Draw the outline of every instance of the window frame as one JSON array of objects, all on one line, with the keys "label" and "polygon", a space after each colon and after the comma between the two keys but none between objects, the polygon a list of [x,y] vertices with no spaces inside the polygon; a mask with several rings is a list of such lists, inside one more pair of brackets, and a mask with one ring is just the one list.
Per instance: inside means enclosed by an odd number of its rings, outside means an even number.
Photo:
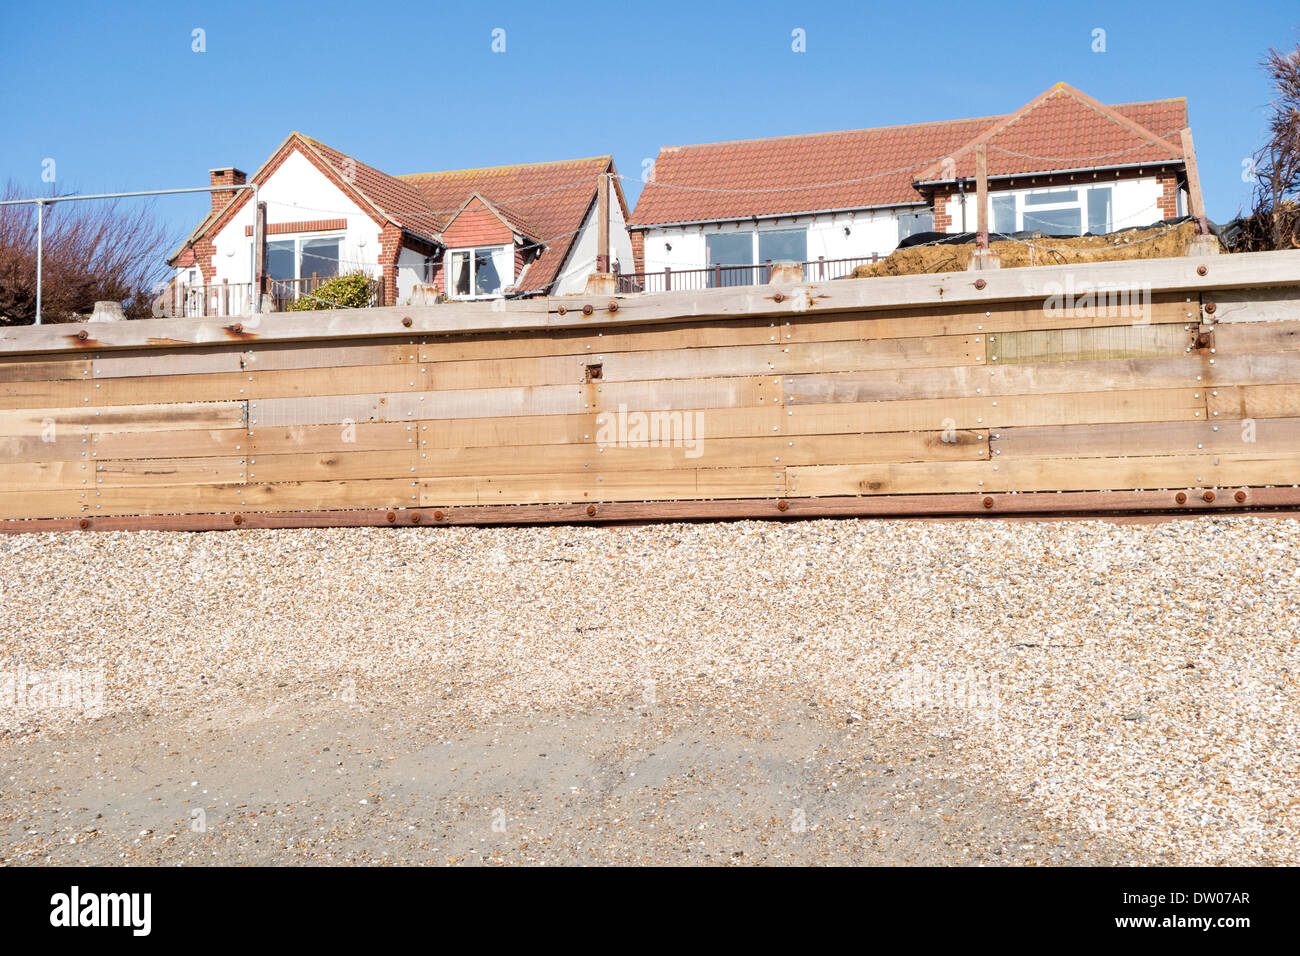
[{"label": "window frame", "polygon": [[[302,251],[303,243],[321,239],[336,239],[338,243],[338,256],[335,260],[335,277],[342,274],[342,255],[346,239],[346,231],[329,230],[331,231],[283,234],[273,237],[269,235],[265,239],[268,247],[273,243],[292,242],[294,247],[293,255],[294,261],[294,276],[290,279],[273,279],[273,281],[298,283],[309,277],[302,274]],[[255,279],[256,242],[251,239],[249,244],[250,256],[250,281]],[[327,281],[331,276],[322,277],[322,281]],[[268,279],[272,278],[268,270]]]},{"label": "window frame", "polygon": [[[1014,225],[1012,232],[1028,231],[1025,222],[1026,215],[1033,217],[1050,217],[1052,213],[1066,211],[1078,213],[1080,235],[1088,234],[1090,226],[1090,201],[1094,192],[1105,190],[1110,193],[1106,227],[1107,232],[1114,230],[1114,183],[1099,183],[1067,187],[1051,186],[1025,191],[1000,190],[989,194],[988,220],[996,232],[996,211],[993,204],[995,199],[1013,198],[1015,202],[1013,217]],[[1049,195],[1071,193],[1076,197],[1072,200],[1044,201]]]},{"label": "window frame", "polygon": [[[448,297],[459,301],[484,300],[504,297],[505,291],[515,282],[515,247],[513,242],[467,247],[446,248],[443,255],[444,271],[444,294]],[[503,271],[498,265],[498,271],[501,284],[498,291],[490,293],[476,293],[472,291],[476,285],[476,255],[486,250],[496,263],[496,253],[503,253],[507,268]],[[453,277],[452,262],[456,253],[468,253],[469,287],[471,291],[467,294],[458,294],[453,291],[452,286]]]}]

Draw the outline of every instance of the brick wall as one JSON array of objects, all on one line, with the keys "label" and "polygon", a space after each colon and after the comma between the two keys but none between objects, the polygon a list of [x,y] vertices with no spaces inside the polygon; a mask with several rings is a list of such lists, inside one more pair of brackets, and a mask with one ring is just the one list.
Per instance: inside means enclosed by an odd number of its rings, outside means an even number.
[{"label": "brick wall", "polygon": [[[244,185],[246,181],[246,174],[242,171],[232,167],[210,170],[210,186],[225,186]],[[241,195],[232,190],[222,190],[211,192],[212,212],[216,212],[225,207],[235,195]]]},{"label": "brick wall", "polygon": [[644,272],[644,248],[645,232],[640,230],[631,230],[629,233],[633,254],[633,271],[639,273]]},{"label": "brick wall", "polygon": [[[305,221],[268,224],[267,229],[267,235],[273,235],[303,232],[341,231],[347,229],[347,219],[330,219],[326,220]],[[253,225],[246,225],[244,231],[245,237],[253,236],[254,229]]]},{"label": "brick wall", "polygon": [[459,213],[443,232],[443,242],[449,248],[460,248],[484,245],[505,245],[513,242],[513,231],[492,211],[478,199],[475,199]]},{"label": "brick wall", "polygon": [[934,219],[934,231],[944,233],[948,232],[952,222],[952,218],[948,211],[947,201],[951,195],[945,192],[936,192],[933,197]]},{"label": "brick wall", "polygon": [[401,229],[390,223],[385,225],[380,234],[380,247],[379,262],[381,266],[384,283],[383,305],[394,305],[396,301],[397,287],[398,261],[402,245],[401,240],[402,236]]},{"label": "brick wall", "polygon": [[1169,220],[1178,217],[1178,184],[1176,176],[1170,175],[1161,175],[1157,180],[1162,189],[1161,195],[1157,202],[1162,219]]}]

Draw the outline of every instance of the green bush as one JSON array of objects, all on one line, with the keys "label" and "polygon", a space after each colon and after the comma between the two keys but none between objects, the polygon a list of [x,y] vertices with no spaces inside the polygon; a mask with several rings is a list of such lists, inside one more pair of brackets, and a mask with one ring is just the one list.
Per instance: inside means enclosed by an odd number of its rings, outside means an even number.
[{"label": "green bush", "polygon": [[301,292],[298,298],[287,306],[287,311],[303,311],[339,308],[364,308],[370,305],[371,293],[371,279],[363,272],[357,271],[330,279],[309,292]]}]

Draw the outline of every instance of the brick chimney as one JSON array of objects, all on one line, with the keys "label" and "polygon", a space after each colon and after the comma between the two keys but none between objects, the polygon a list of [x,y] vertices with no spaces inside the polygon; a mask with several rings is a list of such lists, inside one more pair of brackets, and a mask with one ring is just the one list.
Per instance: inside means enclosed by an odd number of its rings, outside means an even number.
[{"label": "brick chimney", "polygon": [[[222,186],[245,185],[247,178],[245,172],[233,167],[227,167],[210,170],[210,186]],[[237,194],[231,190],[212,191],[211,195],[213,212],[220,210]]]}]

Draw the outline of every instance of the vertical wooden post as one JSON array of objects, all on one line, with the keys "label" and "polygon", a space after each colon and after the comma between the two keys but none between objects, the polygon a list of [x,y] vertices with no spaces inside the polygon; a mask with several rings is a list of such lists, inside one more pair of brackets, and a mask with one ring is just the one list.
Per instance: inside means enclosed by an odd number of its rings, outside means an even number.
[{"label": "vertical wooden post", "polygon": [[671,291],[671,266],[665,266],[664,274],[665,286],[664,291]]},{"label": "vertical wooden post", "polygon": [[266,290],[266,229],[267,203],[259,201],[256,207],[254,234],[254,266],[252,308],[253,314],[260,314],[262,310],[262,297]]},{"label": "vertical wooden post", "polygon": [[981,143],[975,147],[976,188],[977,216],[977,227],[976,242],[979,249],[985,250],[989,249],[988,214],[988,189],[987,144]]},{"label": "vertical wooden post", "polygon": [[1209,233],[1192,137],[1191,128],[1184,128],[1180,133],[1188,187],[1188,213],[1195,219],[1197,226],[1196,231],[1198,235],[1205,235]]},{"label": "vertical wooden post", "polygon": [[596,268],[597,273],[608,273],[610,269],[610,177],[609,173],[602,173],[598,180],[598,189],[597,210],[598,226]]},{"label": "vertical wooden post", "polygon": [[229,278],[225,278],[222,285],[222,316],[230,316]]}]

